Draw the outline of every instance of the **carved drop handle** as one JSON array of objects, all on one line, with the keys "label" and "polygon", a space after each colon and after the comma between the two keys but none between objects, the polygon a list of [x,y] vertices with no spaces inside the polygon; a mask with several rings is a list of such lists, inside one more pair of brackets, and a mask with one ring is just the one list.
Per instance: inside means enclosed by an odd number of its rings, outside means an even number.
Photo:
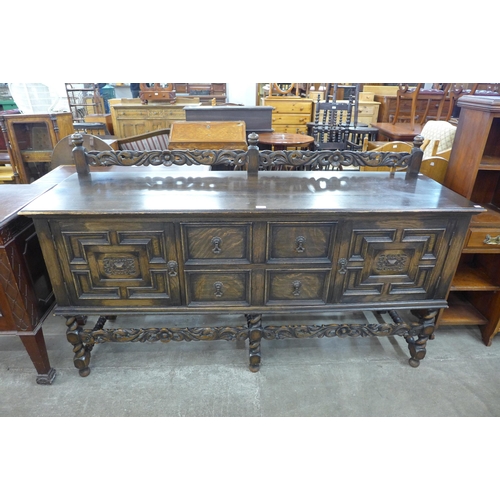
[{"label": "carved drop handle", "polygon": [[222,297],[223,295],[223,283],[219,281],[218,281],[213,284],[214,290],[214,295],[217,297]]},{"label": "carved drop handle", "polygon": [[294,296],[300,296],[301,292],[301,288],[302,284],[299,280],[296,280],[292,282],[293,290],[293,292],[292,292]]},{"label": "carved drop handle", "polygon": [[222,239],[219,237],[213,237],[211,241],[212,245],[213,245],[212,252],[215,254],[220,254],[222,251],[221,245],[222,243]]},{"label": "carved drop handle", "polygon": [[304,243],[305,245],[306,238],[302,236],[298,236],[295,241],[296,241],[296,251],[299,253],[303,253],[305,250]]},{"label": "carved drop handle", "polygon": [[500,235],[492,238],[490,235],[486,235],[485,239],[483,243],[485,244],[494,245],[500,245]]},{"label": "carved drop handle", "polygon": [[343,258],[340,258],[338,262],[339,269],[338,270],[339,274],[346,274],[347,270],[347,259]]},{"label": "carved drop handle", "polygon": [[169,261],[167,265],[168,267],[168,272],[169,276],[174,277],[176,277],[178,273],[178,271],[177,273],[178,265],[176,261]]}]

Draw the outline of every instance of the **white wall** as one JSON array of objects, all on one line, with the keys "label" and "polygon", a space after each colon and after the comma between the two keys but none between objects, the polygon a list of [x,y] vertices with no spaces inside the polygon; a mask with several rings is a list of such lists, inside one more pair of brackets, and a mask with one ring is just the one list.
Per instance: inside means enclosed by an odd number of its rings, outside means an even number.
[{"label": "white wall", "polygon": [[234,104],[241,104],[249,106],[256,106],[257,87],[257,83],[252,83],[239,81],[235,82],[227,82],[226,84],[227,102]]}]

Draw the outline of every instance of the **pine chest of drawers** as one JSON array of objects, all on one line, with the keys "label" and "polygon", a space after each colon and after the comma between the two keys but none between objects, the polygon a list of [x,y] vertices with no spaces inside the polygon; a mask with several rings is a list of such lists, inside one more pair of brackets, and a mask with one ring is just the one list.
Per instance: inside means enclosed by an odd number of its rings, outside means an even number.
[{"label": "pine chest of drawers", "polygon": [[[407,338],[415,367],[425,353],[425,341],[433,330],[430,312],[446,306],[446,298],[472,214],[479,212],[471,203],[426,177],[407,179],[399,172],[390,177],[384,172],[261,172],[252,178],[244,171],[183,173],[129,172],[92,172],[87,178],[72,176],[22,210],[34,219],[57,301],[56,313],[69,318],[68,338],[74,347],[76,365],[83,376],[89,373],[90,348],[94,343],[110,341],[249,339],[251,369],[257,371],[260,363],[260,339],[311,336],[330,336],[346,331],[330,325],[321,329],[262,326],[261,316],[269,312],[290,314],[291,325],[296,312],[400,309],[423,310],[420,330],[410,331]],[[241,313],[247,320],[241,328],[165,328],[112,331],[103,328],[108,315],[166,314],[173,313]],[[355,334],[390,335],[393,327],[371,327],[366,330],[353,330]],[[92,329],[84,329],[82,318],[88,315],[101,315],[102,321]]]},{"label": "pine chest of drawers", "polygon": [[298,133],[307,134],[307,124],[312,121],[313,103],[313,99],[308,99],[296,97],[267,97],[262,99],[262,106],[271,106],[274,108],[272,112],[272,127],[275,132],[292,133],[296,134]]}]

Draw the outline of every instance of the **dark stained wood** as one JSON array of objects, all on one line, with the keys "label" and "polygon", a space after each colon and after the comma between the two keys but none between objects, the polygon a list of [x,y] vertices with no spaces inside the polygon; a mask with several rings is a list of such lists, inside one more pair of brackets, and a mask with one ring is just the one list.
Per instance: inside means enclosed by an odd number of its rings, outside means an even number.
[{"label": "dark stained wood", "polygon": [[36,381],[40,384],[51,384],[55,376],[55,370],[50,366],[42,330],[42,322],[54,304],[54,296],[33,223],[29,218],[17,216],[17,212],[24,206],[38,196],[51,188],[48,182],[37,184],[36,182],[30,185],[0,185],[0,334],[15,334],[20,337],[38,373]]},{"label": "dark stained wood", "polygon": [[[446,306],[446,299],[471,216],[483,210],[425,176],[417,175],[422,152],[416,147],[411,154],[397,153],[392,158],[405,159],[406,173],[322,171],[257,171],[258,164],[270,165],[272,155],[283,157],[292,152],[257,151],[251,142],[248,152],[212,152],[214,157],[225,154],[243,159],[241,171],[189,173],[136,169],[104,172],[80,165],[78,171],[22,210],[20,214],[34,218],[57,301],[56,314],[68,317],[67,339],[73,345],[75,366],[83,377],[90,373],[90,352],[94,344],[111,341],[151,342],[177,340],[249,339],[250,370],[257,371],[260,365],[260,339],[321,337],[403,335],[409,345],[411,366],[417,366],[425,355],[427,339],[432,338],[437,310]],[[117,314],[242,313],[247,321],[239,327],[168,327],[140,329],[105,329],[106,317]],[[274,326],[262,323],[264,313],[288,313],[292,325],[294,312],[326,312],[358,310],[390,310],[394,323],[368,325]],[[345,160],[344,166],[366,159],[366,152],[326,152],[331,161]],[[394,310],[411,309],[419,323],[407,325]],[[91,328],[84,327],[87,315],[99,315],[98,323]],[[326,153],[297,152],[298,159]],[[197,157],[176,152],[169,152],[187,159]],[[83,159],[97,161],[100,156],[84,155]],[[138,152],[136,163],[149,157]],[[108,160],[117,161],[117,152],[111,152]]]}]

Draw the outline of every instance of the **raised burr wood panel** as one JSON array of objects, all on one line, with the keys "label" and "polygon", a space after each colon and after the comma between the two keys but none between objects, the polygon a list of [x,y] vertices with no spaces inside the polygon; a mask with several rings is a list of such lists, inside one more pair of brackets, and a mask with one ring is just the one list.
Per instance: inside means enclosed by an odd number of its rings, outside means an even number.
[{"label": "raised burr wood panel", "polygon": [[214,260],[236,260],[246,262],[250,262],[250,244],[252,237],[252,223],[236,224],[196,224],[192,223],[186,224],[181,223],[181,233],[183,238],[184,260],[187,264],[196,263],[197,261]]}]

